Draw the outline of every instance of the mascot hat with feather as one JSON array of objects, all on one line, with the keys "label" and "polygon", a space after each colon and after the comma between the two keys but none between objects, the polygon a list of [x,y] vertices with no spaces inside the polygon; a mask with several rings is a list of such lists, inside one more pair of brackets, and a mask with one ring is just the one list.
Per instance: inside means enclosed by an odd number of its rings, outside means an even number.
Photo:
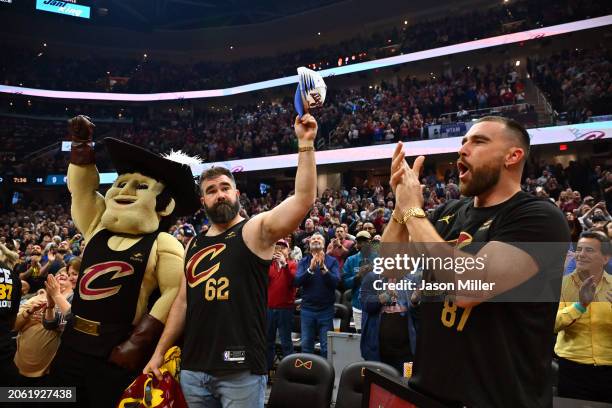
[{"label": "mascot hat with feather", "polygon": [[157,180],[163,183],[170,196],[175,200],[176,206],[172,216],[186,216],[194,214],[200,207],[199,193],[190,166],[194,164],[201,164],[197,157],[191,157],[181,152],[172,152],[168,155],[161,156],[135,145],[113,138],[105,138],[104,143],[118,174],[139,173]]}]

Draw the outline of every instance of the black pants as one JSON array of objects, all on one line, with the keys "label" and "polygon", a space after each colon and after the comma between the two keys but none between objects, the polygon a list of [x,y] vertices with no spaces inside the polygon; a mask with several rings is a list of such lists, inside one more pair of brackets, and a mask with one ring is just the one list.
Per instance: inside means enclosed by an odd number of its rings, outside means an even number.
[{"label": "black pants", "polygon": [[414,360],[410,347],[410,338],[408,328],[408,317],[407,313],[383,313],[381,316],[379,339],[379,349],[381,362],[388,364],[397,369],[402,377],[404,370],[403,364]]},{"label": "black pants", "polygon": [[[108,362],[104,359],[83,354],[68,347],[61,346],[50,368],[49,383],[54,386],[76,387],[77,403],[68,403],[64,406],[71,408],[112,408],[116,406],[123,392],[139,374],[138,372],[131,372]],[[60,407],[55,402],[53,407]]]},{"label": "black pants", "polygon": [[559,377],[558,392],[560,397],[594,401],[608,402],[612,403],[612,366],[597,366],[581,364],[563,358],[559,358]]},{"label": "black pants", "polygon": [[13,334],[8,327],[3,325],[0,329],[0,382],[1,386],[14,386],[18,385],[19,373],[17,368],[14,363],[14,358],[16,350],[16,343],[13,337]]},{"label": "black pants", "polygon": [[21,387],[44,387],[49,385],[48,382],[48,375],[46,375],[39,377],[28,377],[21,375],[19,377],[19,383]]},{"label": "black pants", "polygon": [[0,358],[0,383],[3,386],[15,386],[19,385],[19,374],[18,370],[13,361],[13,356],[9,356],[9,358]]}]

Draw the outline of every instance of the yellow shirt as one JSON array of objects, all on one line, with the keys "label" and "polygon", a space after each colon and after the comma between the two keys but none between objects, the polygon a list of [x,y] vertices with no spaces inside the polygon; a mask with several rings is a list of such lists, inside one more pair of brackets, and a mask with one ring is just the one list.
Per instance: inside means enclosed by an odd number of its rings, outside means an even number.
[{"label": "yellow shirt", "polygon": [[20,374],[26,377],[36,378],[46,374],[53,359],[60,345],[60,332],[55,330],[46,330],[41,323],[43,316],[43,312],[39,311],[29,317],[26,311],[32,303],[39,299],[46,300],[46,295],[38,295],[31,298],[22,305],[17,316],[15,326],[15,330],[19,332],[17,339],[17,351],[14,358],[15,364],[19,370]]},{"label": "yellow shirt", "polygon": [[582,313],[575,305],[579,298],[579,290],[582,282],[576,270],[563,278],[561,298],[555,324],[555,331],[558,335],[555,347],[555,353],[559,356],[578,363],[593,365],[612,365],[612,303],[606,300],[606,295],[612,288],[612,275],[604,272],[602,278],[597,284],[594,298],[592,303],[588,305],[586,312]]}]

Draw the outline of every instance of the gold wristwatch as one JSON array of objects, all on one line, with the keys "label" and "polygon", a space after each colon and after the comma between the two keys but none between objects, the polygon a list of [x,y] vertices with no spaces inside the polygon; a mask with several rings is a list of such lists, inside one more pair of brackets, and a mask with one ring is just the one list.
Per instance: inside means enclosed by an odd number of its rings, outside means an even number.
[{"label": "gold wristwatch", "polygon": [[406,208],[399,216],[394,209],[392,216],[393,220],[397,223],[402,225],[405,224],[410,217],[422,218],[426,218],[426,214],[422,208],[416,207]]}]

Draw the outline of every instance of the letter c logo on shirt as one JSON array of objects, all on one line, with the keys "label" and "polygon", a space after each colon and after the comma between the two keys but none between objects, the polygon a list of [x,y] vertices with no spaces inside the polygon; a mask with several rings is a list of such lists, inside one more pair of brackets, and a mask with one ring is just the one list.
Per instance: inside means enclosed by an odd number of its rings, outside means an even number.
[{"label": "letter c logo on shirt", "polygon": [[473,236],[466,232],[461,232],[457,238],[453,240],[448,241],[446,242],[453,245],[457,248],[460,249],[469,245],[473,242]]},{"label": "letter c logo on shirt", "polygon": [[109,287],[93,288],[91,286],[95,280],[102,276],[111,273],[115,274],[109,279],[112,280],[131,275],[135,272],[133,268],[129,263],[118,261],[112,261],[96,264],[91,266],[84,271],[83,276],[79,284],[79,293],[82,300],[98,300],[112,296],[119,292],[122,285],[117,285]]},{"label": "letter c logo on shirt", "polygon": [[220,261],[201,272],[197,273],[196,268],[200,262],[207,258],[211,261],[213,260],[226,249],[226,244],[219,244],[211,245],[197,252],[191,257],[186,266],[186,275],[188,284],[192,289],[205,281],[220,269]]}]

